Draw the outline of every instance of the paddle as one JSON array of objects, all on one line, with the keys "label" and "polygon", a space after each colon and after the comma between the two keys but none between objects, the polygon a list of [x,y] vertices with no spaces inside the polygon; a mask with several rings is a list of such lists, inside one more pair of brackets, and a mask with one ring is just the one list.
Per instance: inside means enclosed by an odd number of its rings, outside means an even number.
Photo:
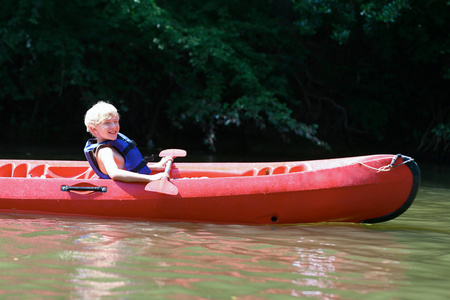
[{"label": "paddle", "polygon": [[[174,184],[169,181],[167,177],[163,177],[162,179],[150,182],[146,185],[145,190],[148,191],[156,192],[171,195],[178,195],[178,188]],[[166,163],[165,173],[169,174],[172,164],[174,157],[185,157],[187,153],[185,150],[177,149],[168,149],[160,152],[159,157],[169,157],[172,159]]]}]

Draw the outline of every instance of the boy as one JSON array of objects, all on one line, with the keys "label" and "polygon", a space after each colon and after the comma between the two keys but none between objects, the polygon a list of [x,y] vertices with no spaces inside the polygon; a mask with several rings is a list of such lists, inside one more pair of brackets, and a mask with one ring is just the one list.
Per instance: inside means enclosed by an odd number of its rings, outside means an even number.
[{"label": "boy", "polygon": [[171,159],[167,157],[162,158],[161,161],[148,167],[146,161],[136,147],[136,143],[119,132],[120,128],[119,121],[119,115],[116,108],[112,105],[103,101],[100,101],[87,111],[85,117],[85,123],[87,131],[91,133],[94,138],[89,139],[86,144],[84,150],[85,155],[95,173],[101,178],[110,179],[127,182],[148,182],[158,180],[168,175],[164,172],[153,175],[149,175],[152,171],[164,171],[164,165]]}]

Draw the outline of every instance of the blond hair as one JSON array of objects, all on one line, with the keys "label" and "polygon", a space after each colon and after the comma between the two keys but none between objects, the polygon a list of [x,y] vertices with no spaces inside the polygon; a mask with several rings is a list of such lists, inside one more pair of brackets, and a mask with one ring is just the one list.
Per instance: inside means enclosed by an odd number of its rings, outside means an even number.
[{"label": "blond hair", "polygon": [[95,126],[102,122],[103,120],[115,117],[120,117],[118,112],[116,108],[111,104],[104,101],[99,101],[94,105],[86,112],[84,121],[87,131],[92,134],[91,129],[92,126]]}]

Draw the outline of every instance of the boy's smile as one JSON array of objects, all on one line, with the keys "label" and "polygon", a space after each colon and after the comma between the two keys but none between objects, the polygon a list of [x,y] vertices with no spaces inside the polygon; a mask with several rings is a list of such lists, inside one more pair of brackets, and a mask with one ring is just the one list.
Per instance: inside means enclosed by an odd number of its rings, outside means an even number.
[{"label": "boy's smile", "polygon": [[97,138],[97,142],[102,142],[108,140],[116,140],[120,129],[119,121],[119,117],[113,117],[106,119],[101,122],[95,126],[94,131],[95,137]]}]

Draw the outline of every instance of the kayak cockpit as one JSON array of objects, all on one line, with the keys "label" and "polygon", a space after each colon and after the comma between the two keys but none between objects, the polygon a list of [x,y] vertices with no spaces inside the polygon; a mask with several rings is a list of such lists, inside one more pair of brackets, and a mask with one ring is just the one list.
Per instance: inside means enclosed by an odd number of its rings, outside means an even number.
[{"label": "kayak cockpit", "polygon": [[90,179],[95,177],[95,172],[88,166],[50,166],[47,164],[40,164],[32,166],[28,163],[24,163],[16,164],[12,163],[8,163],[0,166],[0,177],[28,178],[62,178],[85,179]]},{"label": "kayak cockpit", "polygon": [[[302,172],[312,170],[308,163],[301,162],[296,163],[274,164],[259,164],[255,165],[247,164],[233,164],[227,165],[214,163],[210,164],[181,163],[174,166],[170,173],[171,178],[194,178],[205,177],[209,178],[258,176],[275,175]],[[94,171],[90,168],[88,164],[70,164],[66,165],[47,163],[49,162],[37,164],[24,161],[17,162],[8,162],[0,165],[0,177],[27,178],[60,178],[83,179],[93,179],[98,178]]]},{"label": "kayak cockpit", "polygon": [[252,166],[249,164],[225,164],[215,163],[199,165],[191,164],[188,163],[179,165],[171,171],[171,177],[176,178],[193,178],[206,177],[210,178],[233,177],[259,176],[274,175],[302,172],[312,170],[309,164],[302,162],[297,162],[293,164],[288,163],[284,164],[277,164],[271,165],[259,164]]}]

